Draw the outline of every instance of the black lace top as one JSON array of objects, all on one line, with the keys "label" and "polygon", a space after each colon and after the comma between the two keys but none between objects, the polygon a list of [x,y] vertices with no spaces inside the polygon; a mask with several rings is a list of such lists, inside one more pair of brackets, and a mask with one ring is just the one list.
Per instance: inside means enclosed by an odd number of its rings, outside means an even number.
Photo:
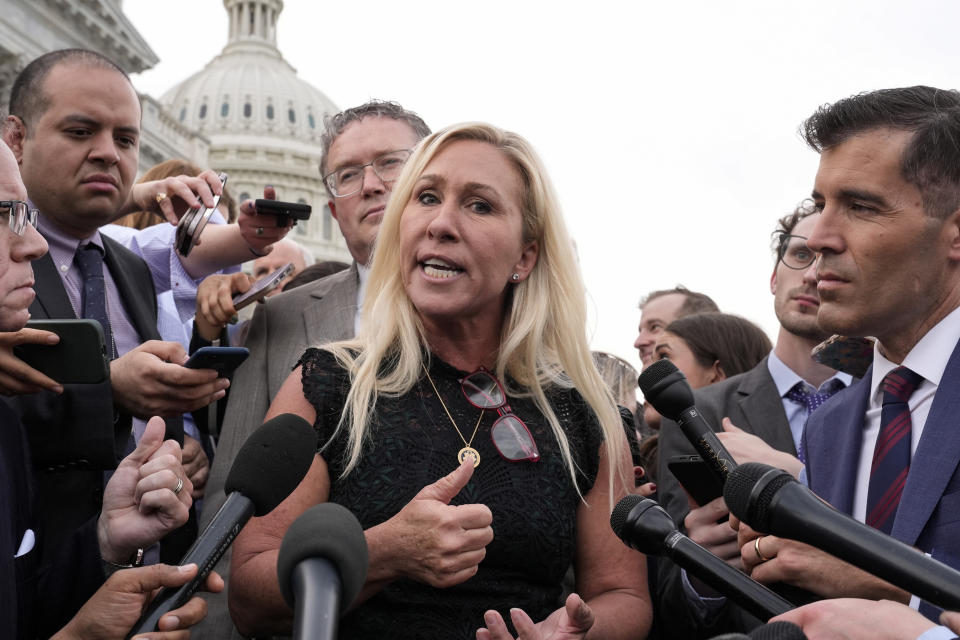
[{"label": "black lace top", "polygon": [[[395,581],[341,620],[341,637],[347,639],[400,637],[442,639],[474,638],[487,609],[497,609],[509,624],[509,608],[521,607],[537,622],[558,608],[562,577],[572,561],[576,531],[576,512],[581,503],[548,424],[530,399],[510,397],[509,406],[529,427],[542,456],[538,462],[509,462],[497,453],[489,434],[498,412],[487,410],[471,445],[479,451],[481,461],[470,482],[450,504],[484,503],[492,510],[494,536],[476,575],[455,587],[440,589],[407,579]],[[346,443],[345,430],[330,439],[337,425],[349,387],[348,375],[328,352],[309,348],[302,358],[304,394],[316,409],[322,454],[329,467],[332,486],[330,500],[351,509],[365,529],[380,524],[399,512],[421,489],[456,469],[462,442],[425,377],[408,393],[400,398],[379,397],[373,423],[359,465],[341,480]],[[602,435],[594,414],[575,390],[557,390],[547,396],[567,436],[577,466],[579,488],[586,495],[597,476]],[[429,373],[454,419],[468,441],[479,414],[461,392],[459,381],[466,374],[433,357]]]}]

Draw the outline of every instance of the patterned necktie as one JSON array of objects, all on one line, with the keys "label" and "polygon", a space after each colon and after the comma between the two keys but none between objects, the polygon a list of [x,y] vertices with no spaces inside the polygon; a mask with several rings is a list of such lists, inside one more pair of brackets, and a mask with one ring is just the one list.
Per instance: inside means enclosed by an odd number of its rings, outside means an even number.
[{"label": "patterned necktie", "polygon": [[[789,400],[806,408],[808,415],[813,413],[817,409],[828,399],[838,391],[845,387],[841,380],[835,378],[827,382],[822,391],[808,391],[809,385],[801,381],[795,384],[787,393],[785,397]],[[805,464],[805,452],[803,449],[803,439],[801,436],[800,441],[797,445],[797,451],[798,459]]]},{"label": "patterned necktie", "polygon": [[910,466],[912,424],[908,400],[924,378],[904,367],[898,367],[885,376],[881,386],[883,393],[880,428],[875,446],[869,482],[866,516],[866,523],[888,534],[891,530]]},{"label": "patterned necktie", "polygon": [[115,353],[113,343],[111,327],[107,313],[105,283],[103,271],[103,250],[92,242],[78,247],[75,259],[82,278],[82,318],[96,320],[102,325],[104,334],[104,341],[112,360]]}]

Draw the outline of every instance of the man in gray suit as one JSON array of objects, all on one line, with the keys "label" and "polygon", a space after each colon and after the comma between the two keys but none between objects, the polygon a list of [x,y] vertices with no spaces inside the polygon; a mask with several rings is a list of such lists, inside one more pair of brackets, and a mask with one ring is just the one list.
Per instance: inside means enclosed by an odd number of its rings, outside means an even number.
[{"label": "man in gray suit", "polygon": [[[723,429],[719,436],[737,462],[762,461],[798,474],[802,466],[803,452],[798,450],[807,416],[829,396],[852,381],[848,374],[839,373],[811,358],[811,350],[827,337],[816,323],[819,300],[816,285],[815,253],[806,246],[806,237],[817,219],[807,201],[781,220],[775,232],[777,259],[770,283],[780,328],[774,350],[756,368],[695,392],[697,406],[710,426]],[[729,510],[721,497],[699,506],[689,497],[666,466],[673,456],[696,453],[676,423],[664,419],[660,437],[659,501],[694,540],[735,567],[742,569],[737,535],[727,524]],[[761,622],[733,605],[670,562],[661,561],[659,575],[660,606],[664,630],[678,637],[711,637],[720,633],[748,630]]]},{"label": "man in gray suit", "polygon": [[[431,131],[419,116],[392,102],[374,101],[349,109],[327,119],[320,170],[332,199],[328,203],[354,260],[351,268],[271,298],[265,305],[257,305],[245,343],[251,357],[238,369],[233,380],[222,433],[211,470],[200,526],[205,528],[225,499],[223,485],[238,449],[261,423],[273,398],[307,347],[353,337],[359,325],[359,308],[363,298],[374,242],[393,184],[411,151]],[[233,631],[224,593],[207,598],[211,609],[203,627],[198,628],[199,638],[228,638]],[[229,576],[229,552],[216,568],[225,579]]]}]

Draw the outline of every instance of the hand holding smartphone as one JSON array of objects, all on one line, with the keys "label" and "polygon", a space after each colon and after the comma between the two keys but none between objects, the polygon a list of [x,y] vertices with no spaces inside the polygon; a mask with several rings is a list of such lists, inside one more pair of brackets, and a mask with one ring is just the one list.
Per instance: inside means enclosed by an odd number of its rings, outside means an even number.
[{"label": "hand holding smartphone", "polygon": [[275,215],[278,227],[283,227],[288,225],[291,219],[296,220],[309,220],[313,208],[310,205],[302,203],[295,203],[266,199],[258,199],[254,201],[257,214],[268,215]]},{"label": "hand holding smartphone", "polygon": [[260,301],[269,293],[279,286],[282,281],[293,271],[294,267],[292,263],[287,263],[272,273],[255,282],[247,292],[236,296],[232,299],[233,307],[238,311],[252,303]]},{"label": "hand holding smartphone", "polygon": [[[219,204],[221,195],[214,195],[214,207],[208,208],[202,204],[199,208],[191,209],[184,214],[177,226],[175,242],[176,249],[182,256],[187,257],[192,249],[198,242],[199,238],[209,219]],[[224,172],[218,175],[222,185],[226,184],[227,176]]]},{"label": "hand holding smartphone", "polygon": [[199,369],[213,369],[217,371],[219,377],[226,377],[232,374],[234,370],[242,364],[249,355],[249,350],[242,347],[211,347],[199,348],[184,365],[188,368]]},{"label": "hand holding smartphone", "polygon": [[97,384],[109,379],[109,362],[106,352],[103,330],[98,321],[87,319],[55,319],[53,320],[29,320],[25,328],[47,331],[57,334],[61,340],[56,344],[23,343],[13,347],[13,354],[34,369],[61,384]]}]

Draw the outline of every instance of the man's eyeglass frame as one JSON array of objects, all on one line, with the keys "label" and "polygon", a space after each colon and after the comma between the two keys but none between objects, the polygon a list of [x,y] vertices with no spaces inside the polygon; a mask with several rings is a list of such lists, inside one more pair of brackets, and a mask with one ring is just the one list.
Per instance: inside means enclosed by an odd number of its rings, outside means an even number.
[{"label": "man's eyeglass frame", "polygon": [[778,261],[788,268],[795,270],[804,270],[810,267],[816,260],[819,257],[820,253],[807,248],[811,255],[808,261],[803,262],[799,262],[792,264],[785,259],[789,248],[791,239],[797,239],[802,240],[805,246],[808,240],[807,237],[792,234],[780,233],[777,248],[777,253]]},{"label": "man's eyeglass frame", "polygon": [[[406,154],[400,166],[403,166],[412,154],[412,149],[399,149],[382,154],[374,159],[370,162],[358,165],[349,165],[330,172],[322,177],[322,181],[333,197],[338,198],[348,197],[360,192],[363,188],[363,184],[365,179],[365,169],[370,166],[376,175],[382,182],[386,183],[395,181],[397,177],[389,178],[384,177],[377,168],[377,163],[387,157],[396,154],[404,153]],[[345,170],[356,170],[360,178],[357,188],[351,192],[340,193],[335,184],[334,177]]]},{"label": "man's eyeglass frame", "polygon": [[[23,236],[28,223],[36,229],[38,216],[38,210],[34,209],[30,209],[27,202],[16,200],[9,200],[5,201],[0,201],[0,215],[6,215],[9,228],[18,236]],[[5,213],[2,211],[6,209]]]}]

